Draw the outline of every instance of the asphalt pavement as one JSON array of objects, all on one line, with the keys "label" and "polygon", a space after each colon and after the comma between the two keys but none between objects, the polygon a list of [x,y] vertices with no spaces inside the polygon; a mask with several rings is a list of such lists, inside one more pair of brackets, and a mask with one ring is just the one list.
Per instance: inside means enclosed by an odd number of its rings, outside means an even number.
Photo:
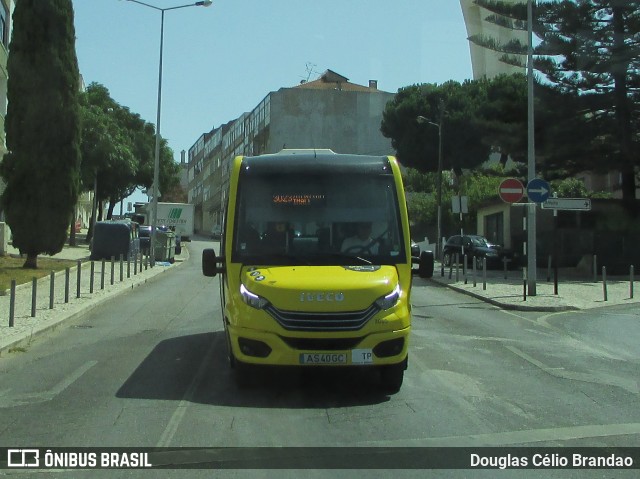
[{"label": "asphalt pavement", "polygon": [[[16,288],[13,322],[10,326],[10,296],[8,290],[0,298],[0,356],[13,349],[24,348],[39,335],[47,332],[64,322],[79,318],[103,302],[128,292],[179,265],[189,257],[189,244],[185,243],[174,264],[157,262],[154,268],[130,264],[128,273],[126,261],[122,267],[122,276],[119,262],[104,264],[104,276],[101,262],[94,262],[93,289],[91,293],[91,265],[88,247],[84,245],[66,247],[53,258],[81,261],[80,294],[78,298],[78,283],[77,266],[70,269],[68,292],[66,286],[65,272],[56,273],[54,281],[53,309],[51,307],[51,282],[49,277],[38,280],[36,291],[35,316],[32,316],[33,292],[31,283],[20,285]],[[601,278],[593,279],[576,277],[575,272],[563,270],[559,278],[556,295],[553,280],[544,269],[537,270],[536,296],[528,295],[529,287],[524,284],[522,270],[507,271],[506,277],[504,271],[487,271],[485,283],[483,272],[476,272],[475,279],[471,268],[464,274],[461,268],[443,270],[437,263],[434,277],[425,284],[435,283],[477,298],[505,309],[542,311],[578,310],[640,302],[640,293],[637,281],[631,282],[629,277],[612,277],[607,280],[606,287]],[[8,254],[18,255],[16,251],[9,245]],[[415,287],[423,282],[415,281]]]}]

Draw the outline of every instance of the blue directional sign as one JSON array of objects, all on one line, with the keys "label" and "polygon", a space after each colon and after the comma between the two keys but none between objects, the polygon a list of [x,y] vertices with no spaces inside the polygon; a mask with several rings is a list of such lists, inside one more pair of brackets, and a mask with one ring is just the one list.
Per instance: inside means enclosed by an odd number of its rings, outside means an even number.
[{"label": "blue directional sign", "polygon": [[527,195],[530,201],[537,203],[541,203],[547,200],[549,196],[550,191],[550,187],[548,183],[544,180],[536,178],[527,183]]}]

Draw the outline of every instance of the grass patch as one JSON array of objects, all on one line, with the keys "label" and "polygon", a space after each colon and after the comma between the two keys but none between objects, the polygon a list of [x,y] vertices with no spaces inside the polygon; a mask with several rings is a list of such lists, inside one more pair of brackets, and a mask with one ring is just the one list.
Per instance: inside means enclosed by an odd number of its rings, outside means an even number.
[{"label": "grass patch", "polygon": [[4,291],[10,288],[12,279],[15,279],[17,285],[31,282],[33,277],[40,278],[50,275],[50,271],[61,271],[68,267],[72,267],[77,265],[77,261],[56,259],[40,256],[38,258],[38,269],[25,269],[22,267],[26,259],[24,258],[9,256],[0,256],[0,291]]}]

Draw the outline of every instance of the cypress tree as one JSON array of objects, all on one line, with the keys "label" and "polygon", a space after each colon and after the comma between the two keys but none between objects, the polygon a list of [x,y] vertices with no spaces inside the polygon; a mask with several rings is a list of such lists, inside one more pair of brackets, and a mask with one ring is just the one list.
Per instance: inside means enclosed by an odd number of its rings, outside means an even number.
[{"label": "cypress tree", "polygon": [[7,221],[13,233],[13,244],[27,258],[24,267],[37,268],[37,255],[42,254],[56,255],[63,248],[79,193],[80,139],[79,90],[79,76],[75,46],[72,0],[21,0],[16,3],[13,18],[13,30],[8,61],[8,107],[5,125],[8,152],[0,165],[0,172],[8,185],[1,199]]}]

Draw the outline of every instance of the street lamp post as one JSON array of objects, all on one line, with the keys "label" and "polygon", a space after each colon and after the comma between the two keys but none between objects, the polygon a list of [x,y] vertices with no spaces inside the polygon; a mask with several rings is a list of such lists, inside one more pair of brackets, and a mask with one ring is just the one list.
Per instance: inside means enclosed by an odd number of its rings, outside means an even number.
[{"label": "street lamp post", "polygon": [[442,170],[443,150],[442,133],[444,112],[441,104],[440,116],[439,123],[432,122],[423,116],[418,116],[417,119],[418,123],[426,123],[438,128],[438,157],[437,180],[437,227],[436,250],[436,257],[440,259],[441,253],[441,241],[442,233],[441,229],[442,205]]},{"label": "street lamp post", "polygon": [[[534,123],[535,125],[534,112],[534,87],[533,56],[534,52],[533,45],[533,4],[532,0],[527,0],[527,7],[528,40],[527,53],[528,119],[528,154],[528,182],[536,178]],[[529,296],[537,296],[537,260],[536,251],[537,247],[536,218],[536,204],[529,200],[527,220],[527,269],[528,291]]]},{"label": "street lamp post", "polygon": [[212,0],[204,0],[193,3],[166,8],[162,8],[136,0],[127,0],[153,9],[161,12],[160,40],[159,59],[159,68],[157,98],[157,113],[156,128],[155,149],[154,166],[153,189],[151,223],[150,248],[150,262],[152,267],[155,266],[155,247],[157,215],[158,208],[159,186],[160,152],[160,134],[162,87],[163,59],[163,47],[164,17],[165,11],[178,9],[195,6],[202,6],[207,7],[212,4]]}]

